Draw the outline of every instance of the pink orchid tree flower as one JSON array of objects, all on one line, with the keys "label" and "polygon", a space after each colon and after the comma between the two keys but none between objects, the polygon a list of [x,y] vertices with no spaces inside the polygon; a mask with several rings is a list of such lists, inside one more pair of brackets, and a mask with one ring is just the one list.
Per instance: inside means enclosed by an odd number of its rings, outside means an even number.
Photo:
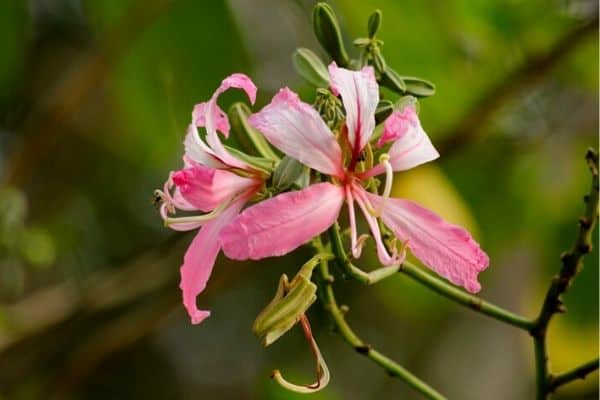
[{"label": "pink orchid tree flower", "polygon": [[[254,104],[257,89],[248,76],[241,74],[233,74],[224,79],[209,101],[195,105],[185,141],[184,168],[171,173],[162,191],[157,192],[163,201],[160,211],[166,226],[176,230],[186,231],[200,228],[186,252],[183,264],[180,269],[183,301],[193,324],[198,324],[210,315],[210,311],[197,309],[196,297],[204,290],[212,272],[216,258],[221,248],[218,238],[221,231],[234,219],[245,204],[264,187],[265,174],[232,155],[220,141],[217,130],[227,137],[230,129],[227,116],[220,108],[217,103],[218,96],[229,88],[236,88],[244,91]],[[205,141],[199,136],[198,127],[204,127],[206,131]],[[187,216],[177,217],[173,216],[178,210],[186,212]]]},{"label": "pink orchid tree flower", "polygon": [[[379,90],[372,67],[366,67],[357,72],[338,67],[333,62],[329,67],[331,91],[336,95],[340,95],[346,112],[346,121],[338,138],[332,132],[314,108],[300,100],[297,94],[286,88],[281,89],[268,106],[250,117],[250,123],[261,132],[273,146],[311,168],[329,177],[330,182],[315,183],[302,190],[284,193],[246,209],[222,229],[219,238],[224,253],[231,259],[258,259],[286,254],[328,229],[338,218],[342,205],[347,203],[351,232],[351,248],[353,257],[358,258],[366,237],[357,235],[355,203],[362,212],[375,242],[378,258],[383,265],[400,265],[404,259],[406,247],[427,266],[441,276],[471,292],[478,292],[481,287],[477,279],[478,274],[488,266],[489,258],[467,231],[460,227],[447,222],[432,212],[409,200],[390,198],[394,171],[404,171],[440,157],[421,125],[413,107],[394,112],[386,121],[378,146],[391,145],[378,164],[363,172],[359,167],[363,151],[373,137],[375,122],[374,114],[379,100]],[[403,244],[401,250],[388,250],[383,241],[378,219],[382,221]],[[385,185],[382,195],[372,194],[364,188],[369,178],[384,173],[386,177]]]}]

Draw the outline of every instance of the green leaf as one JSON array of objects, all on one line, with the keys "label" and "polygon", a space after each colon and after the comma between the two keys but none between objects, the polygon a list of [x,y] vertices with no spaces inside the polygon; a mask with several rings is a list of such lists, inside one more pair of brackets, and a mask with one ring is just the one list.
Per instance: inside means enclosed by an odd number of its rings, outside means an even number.
[{"label": "green leaf", "polygon": [[294,67],[300,76],[316,87],[327,87],[329,83],[329,74],[326,67],[318,55],[306,48],[297,48],[292,57]]},{"label": "green leaf", "polygon": [[338,21],[332,8],[326,3],[321,2],[316,4],[313,10],[313,29],[317,39],[323,48],[340,67],[347,67],[349,63],[349,58],[345,49]]}]

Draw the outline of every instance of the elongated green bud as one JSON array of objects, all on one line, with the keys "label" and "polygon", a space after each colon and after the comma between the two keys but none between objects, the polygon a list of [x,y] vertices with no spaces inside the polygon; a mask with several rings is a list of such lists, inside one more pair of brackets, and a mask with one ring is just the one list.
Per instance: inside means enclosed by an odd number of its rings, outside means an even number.
[{"label": "elongated green bud", "polygon": [[285,156],[280,162],[275,169],[272,180],[274,188],[278,191],[282,191],[290,187],[302,177],[308,170],[308,168],[292,157]]},{"label": "elongated green bud", "polygon": [[327,87],[329,83],[329,75],[327,69],[319,56],[310,50],[305,48],[297,48],[293,55],[293,65],[300,76],[316,87]]},{"label": "elongated green bud", "polygon": [[248,124],[248,117],[250,116],[251,112],[250,108],[244,103],[239,102],[233,104],[229,110],[228,115],[232,131],[236,136],[243,147],[245,147],[248,151],[255,150],[262,157],[272,161],[276,162],[280,159],[267,142],[261,133]]},{"label": "elongated green bud", "polygon": [[340,67],[347,67],[349,62],[349,58],[345,49],[339,24],[332,8],[326,3],[321,2],[316,4],[313,10],[313,29],[317,39],[323,48]]},{"label": "elongated green bud", "polygon": [[401,77],[406,86],[406,93],[412,95],[416,97],[428,97],[434,95],[436,89],[434,84],[431,82],[420,78],[414,77]]},{"label": "elongated green bud", "polygon": [[381,75],[380,84],[385,87],[397,93],[401,94],[405,94],[406,90],[406,86],[404,82],[398,73],[392,69],[388,67]]},{"label": "elongated green bud", "polygon": [[372,13],[368,20],[368,32],[369,38],[373,39],[376,35],[381,25],[382,19],[382,12],[378,9]]}]

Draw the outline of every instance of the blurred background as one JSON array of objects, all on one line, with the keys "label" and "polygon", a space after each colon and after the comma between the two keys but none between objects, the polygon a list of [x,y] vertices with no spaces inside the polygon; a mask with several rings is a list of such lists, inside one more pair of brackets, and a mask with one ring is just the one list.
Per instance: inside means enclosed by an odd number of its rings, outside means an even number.
[{"label": "blurred background", "polygon": [[[272,297],[280,274],[294,272],[309,256],[307,250],[264,262],[235,263],[221,258],[206,292],[198,300],[214,314],[200,326],[192,326],[180,302],[179,267],[192,235],[165,230],[152,201],[153,189],[161,187],[169,171],[180,167],[184,134],[193,105],[207,99],[225,76],[235,71],[249,74],[259,87],[258,107],[264,105],[278,88],[287,84],[312,102],[314,91],[294,73],[290,54],[300,46],[320,51],[311,31],[311,0],[242,0],[218,1],[172,0],[3,0],[0,9],[0,399],[297,399],[267,378],[274,367],[300,382],[313,381],[312,359],[299,328],[265,350],[249,329],[256,315]],[[437,95],[421,101],[420,120],[442,155],[437,162],[397,176],[394,195],[416,199],[453,222],[469,227],[490,255],[491,267],[481,275],[482,297],[528,316],[536,314],[551,276],[560,268],[559,255],[572,244],[590,180],[584,157],[586,147],[598,148],[598,5],[596,0],[419,0],[372,0],[364,1],[332,1],[349,42],[366,34],[366,18],[377,7],[383,11],[382,37],[386,61],[403,75],[417,75],[437,84]],[[528,335],[455,305],[400,275],[369,288],[337,280],[337,299],[351,307],[347,318],[358,334],[453,399],[531,399],[534,392],[533,350]],[[418,399],[418,395],[349,348],[335,332],[317,304],[310,311],[314,332],[333,375],[331,384],[313,399]],[[569,312],[552,322],[549,339],[553,371],[567,369],[598,355],[598,247],[565,299]],[[559,390],[556,399],[597,399],[598,373]],[[221,97],[223,107],[243,98],[237,92]],[[361,264],[375,263],[368,253]]]}]

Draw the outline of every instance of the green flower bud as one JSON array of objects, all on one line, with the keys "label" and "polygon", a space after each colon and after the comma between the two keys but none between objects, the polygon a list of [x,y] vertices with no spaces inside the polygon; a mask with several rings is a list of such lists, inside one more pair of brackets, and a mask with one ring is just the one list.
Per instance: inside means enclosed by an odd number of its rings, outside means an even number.
[{"label": "green flower bud", "polygon": [[378,9],[371,14],[371,15],[368,20],[368,34],[371,39],[375,37],[381,25],[382,19],[382,12]]},{"label": "green flower bud", "polygon": [[[231,129],[241,145],[249,151],[252,148],[256,150],[260,156],[269,160],[276,162],[280,159],[267,142],[262,134],[261,134],[248,123],[248,118],[252,112],[245,103],[238,102],[233,104],[230,108],[228,113]],[[272,162],[270,167],[272,170]]]},{"label": "green flower bud", "polygon": [[289,188],[301,178],[303,174],[308,173],[308,168],[292,157],[285,156],[277,166],[274,171],[272,180],[274,188],[278,191],[282,191]]},{"label": "green flower bud", "polygon": [[349,62],[349,58],[345,49],[339,25],[333,9],[326,3],[321,2],[316,4],[313,10],[313,29],[318,41],[324,49],[340,67],[347,67]]},{"label": "green flower bud", "polygon": [[310,50],[305,48],[297,48],[293,55],[293,65],[300,76],[316,87],[328,87],[329,77],[328,71],[324,64],[319,57],[319,56]]}]

